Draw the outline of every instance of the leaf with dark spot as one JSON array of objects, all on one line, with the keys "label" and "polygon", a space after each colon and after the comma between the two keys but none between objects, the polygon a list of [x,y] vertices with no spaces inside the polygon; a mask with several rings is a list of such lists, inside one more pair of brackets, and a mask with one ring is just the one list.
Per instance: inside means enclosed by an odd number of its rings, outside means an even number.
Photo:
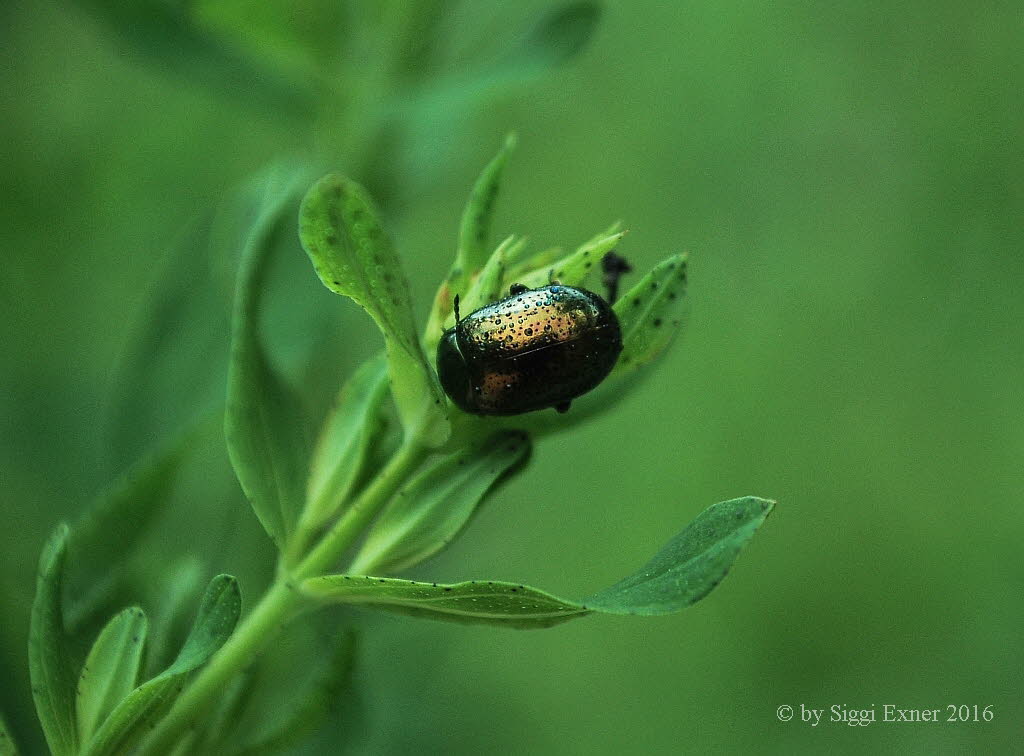
[{"label": "leaf with dark spot", "polygon": [[710,593],[725,577],[735,560],[774,507],[774,502],[752,496],[715,504],[704,511],[639,571],[602,591],[580,601],[563,600],[544,591],[517,583],[472,581],[450,584],[431,583],[351,575],[333,575],[307,579],[301,586],[306,594],[321,601],[370,606],[376,609],[462,623],[477,623],[524,629],[546,627],[591,613],[655,615],[671,613],[692,605]]},{"label": "leaf with dark spot", "polygon": [[114,708],[136,687],[148,630],[147,618],[139,607],[131,607],[122,611],[110,620],[92,646],[79,677],[77,693],[77,717],[80,742],[86,743]]},{"label": "leaf with dark spot", "polygon": [[422,350],[414,321],[409,289],[398,258],[365,189],[355,182],[339,174],[329,174],[312,186],[304,197],[300,210],[300,239],[318,276],[327,288],[353,300],[373,318],[384,336],[393,396],[407,436],[416,438],[430,446],[438,446],[448,438],[450,428],[440,388]]},{"label": "leaf with dark spot", "polygon": [[[615,303],[614,308],[622,330],[623,350],[611,377],[621,377],[651,362],[661,354],[675,335],[684,305],[687,259],[686,255],[676,255],[660,263]],[[672,328],[661,328],[666,321],[671,321]]]}]

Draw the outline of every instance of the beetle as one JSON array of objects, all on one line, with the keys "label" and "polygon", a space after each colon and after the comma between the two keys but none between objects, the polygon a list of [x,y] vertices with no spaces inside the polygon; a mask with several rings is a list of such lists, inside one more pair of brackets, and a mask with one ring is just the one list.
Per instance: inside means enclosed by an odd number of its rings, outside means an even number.
[{"label": "beetle", "polygon": [[460,318],[458,295],[454,301],[456,325],[444,332],[437,349],[437,369],[442,388],[455,404],[467,413],[482,415],[514,415],[552,407],[559,412],[567,412],[573,399],[595,388],[611,372],[623,347],[619,322],[610,304],[594,292],[554,282],[532,290],[521,284],[512,284],[508,297],[482,307]]}]

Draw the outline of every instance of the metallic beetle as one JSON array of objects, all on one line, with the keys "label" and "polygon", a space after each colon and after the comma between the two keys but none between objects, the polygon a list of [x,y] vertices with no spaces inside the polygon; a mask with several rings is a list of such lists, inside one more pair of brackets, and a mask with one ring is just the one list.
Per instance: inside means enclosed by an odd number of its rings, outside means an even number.
[{"label": "metallic beetle", "polygon": [[609,303],[589,290],[554,284],[534,289],[514,283],[508,297],[485,306],[460,319],[457,298],[455,302],[456,325],[444,333],[437,350],[437,370],[442,387],[455,404],[468,413],[483,415],[512,415],[553,407],[560,412],[568,411],[571,400],[593,389],[610,373],[623,347],[619,322]]}]

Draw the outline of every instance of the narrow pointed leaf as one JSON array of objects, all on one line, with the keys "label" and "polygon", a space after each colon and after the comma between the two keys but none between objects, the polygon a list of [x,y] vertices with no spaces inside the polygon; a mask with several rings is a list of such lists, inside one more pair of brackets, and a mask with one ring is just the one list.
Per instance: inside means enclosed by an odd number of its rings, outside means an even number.
[{"label": "narrow pointed leaf", "polygon": [[543,286],[554,280],[570,286],[579,286],[584,283],[592,270],[599,270],[602,257],[608,252],[614,249],[625,234],[624,230],[598,236],[577,248],[574,252],[546,266],[521,276],[516,282],[531,288]]},{"label": "narrow pointed leaf", "polygon": [[300,172],[282,169],[266,173],[258,187],[262,192],[262,200],[242,252],[235,297],[225,419],[225,434],[230,458],[240,483],[262,525],[279,549],[283,549],[304,502],[306,473],[309,443],[300,402],[270,363],[259,334],[259,315],[271,247],[290,202],[295,197],[304,179]]},{"label": "narrow pointed leaf", "polygon": [[432,446],[441,445],[447,438],[450,430],[440,388],[421,348],[414,321],[408,286],[397,256],[365,191],[360,185],[338,174],[329,174],[312,186],[304,197],[300,211],[300,239],[319,277],[326,287],[355,301],[373,318],[384,335],[393,396],[406,433]]},{"label": "narrow pointed leaf", "polygon": [[67,525],[62,524],[57,528],[44,547],[40,558],[36,593],[32,609],[29,636],[29,669],[37,714],[51,752],[56,756],[76,753],[78,748],[75,706],[75,687],[78,665],[73,658],[62,614],[61,597],[69,533]]},{"label": "narrow pointed leaf", "polygon": [[535,588],[506,582],[478,581],[444,584],[355,575],[335,575],[306,579],[301,588],[308,595],[321,601],[364,605],[381,610],[456,622],[485,624],[524,629],[545,627],[594,612],[614,614],[656,615],[678,611],[702,599],[722,581],[738,555],[770,513],[775,503],[764,499],[747,497],[712,505],[661,550],[642,569],[609,588],[581,601],[565,600]]},{"label": "narrow pointed leaf", "polygon": [[543,591],[514,583],[495,581],[473,581],[450,584],[419,582],[407,580],[349,575],[334,575],[307,579],[302,585],[302,590],[312,597],[323,601],[365,605],[380,610],[462,623],[487,624],[521,629],[544,628],[589,613],[585,607],[555,597]]},{"label": "narrow pointed leaf", "polygon": [[342,388],[323,425],[313,453],[307,487],[307,504],[302,518],[314,528],[333,516],[351,492],[366,462],[372,441],[380,431],[381,422],[380,411],[388,386],[386,364],[382,354],[363,364]]},{"label": "narrow pointed leaf", "polygon": [[502,176],[510,154],[516,143],[515,134],[509,134],[498,153],[485,167],[475,182],[460,222],[458,247],[452,274],[457,273],[459,280],[465,280],[476,271],[482,268],[487,259],[490,236],[496,202]]},{"label": "narrow pointed leaf", "polygon": [[615,614],[658,615],[677,611],[699,601],[716,587],[726,575],[741,550],[745,547],[773,509],[775,502],[755,497],[745,497],[712,505],[673,539],[639,571],[608,588],[583,600],[593,610]]},{"label": "narrow pointed leaf", "polygon": [[493,302],[508,294],[504,289],[504,282],[507,274],[508,260],[516,255],[525,244],[525,240],[517,240],[515,236],[510,236],[501,243],[493,253],[461,299],[460,306],[462,313],[468,313]]},{"label": "narrow pointed leaf", "polygon": [[685,292],[687,260],[686,255],[676,255],[660,263],[635,286],[621,297],[613,306],[622,328],[623,350],[613,371],[613,377],[622,376],[654,360],[672,340],[681,323]]},{"label": "narrow pointed leaf", "polygon": [[514,468],[520,465],[530,453],[530,441],[526,434],[510,431],[492,435],[484,441],[432,461],[412,480],[402,488],[377,519],[352,566],[352,572],[393,572],[420,562],[447,546],[466,525],[487,493]]},{"label": "narrow pointed leaf", "polygon": [[516,143],[515,134],[509,134],[499,152],[484,168],[475,182],[461,218],[456,258],[447,277],[437,291],[425,334],[425,343],[430,347],[436,344],[441,335],[443,324],[453,313],[453,300],[455,295],[465,298],[472,276],[484,266],[487,258],[495,206],[501,179],[510,154]]},{"label": "narrow pointed leaf", "polygon": [[640,369],[650,364],[662,354],[682,325],[686,308],[686,255],[675,255],[660,263],[628,292],[622,295],[613,305],[622,329],[623,349],[612,372],[596,389],[573,401],[571,410],[566,416],[539,412],[516,418],[513,426],[510,419],[503,421],[507,427],[519,427],[538,435],[567,431],[608,410],[630,392],[648,374]]},{"label": "narrow pointed leaf", "polygon": [[176,659],[164,672],[133,690],[112,712],[84,749],[86,756],[109,756],[126,752],[164,712],[178,693],[186,675],[203,665],[233,632],[241,611],[241,599],[237,581],[230,575],[219,575],[211,581],[202,600],[192,629]]},{"label": "narrow pointed leaf", "polygon": [[548,269],[563,256],[563,248],[555,246],[542,250],[513,265],[508,274],[506,285],[518,282],[539,269]]},{"label": "narrow pointed leaf", "polygon": [[18,750],[2,714],[0,714],[0,756],[18,756]]},{"label": "narrow pointed leaf", "polygon": [[148,626],[146,617],[142,610],[136,607],[131,607],[116,615],[103,629],[92,647],[79,676],[77,695],[77,710],[78,730],[80,742],[87,742],[93,733],[115,707],[136,687]]}]

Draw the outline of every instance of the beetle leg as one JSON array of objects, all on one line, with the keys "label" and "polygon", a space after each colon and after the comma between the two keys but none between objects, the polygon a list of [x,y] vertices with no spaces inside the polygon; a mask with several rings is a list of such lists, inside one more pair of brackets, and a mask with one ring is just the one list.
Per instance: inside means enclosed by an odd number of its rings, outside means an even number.
[{"label": "beetle leg", "polygon": [[556,411],[560,413],[565,413],[569,410],[571,405],[571,401],[566,401],[555,405]]},{"label": "beetle leg", "polygon": [[456,324],[461,320],[460,311],[460,298],[459,294],[455,294],[453,302],[453,306],[455,317]]},{"label": "beetle leg", "polygon": [[528,287],[520,283],[513,283],[510,287],[510,295],[515,296],[523,293],[529,290]]}]

